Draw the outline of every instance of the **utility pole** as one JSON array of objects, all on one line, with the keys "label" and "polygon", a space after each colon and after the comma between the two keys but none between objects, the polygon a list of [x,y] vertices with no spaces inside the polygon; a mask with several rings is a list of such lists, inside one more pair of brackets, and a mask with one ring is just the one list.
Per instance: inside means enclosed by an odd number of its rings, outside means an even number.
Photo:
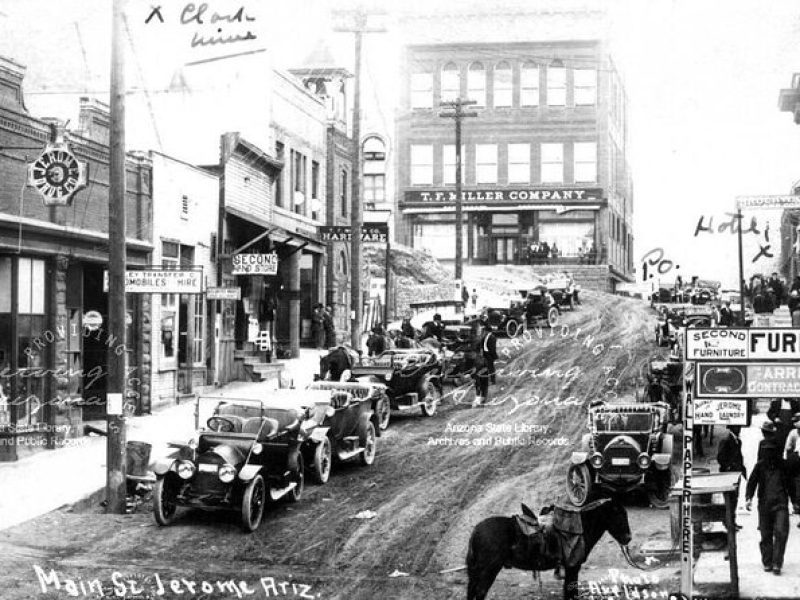
[{"label": "utility pole", "polygon": [[462,187],[461,122],[463,118],[477,117],[478,113],[474,111],[464,112],[463,107],[476,104],[477,101],[458,98],[453,101],[441,102],[439,106],[448,107],[453,110],[442,112],[439,116],[445,118],[453,118],[455,122],[455,145],[456,171],[455,175],[456,183],[456,199],[455,210],[456,230],[455,280],[462,280],[462,248],[463,244],[462,237]]},{"label": "utility pole", "polygon": [[124,514],[126,510],[126,425],[124,409],[127,350],[119,354],[114,350],[121,347],[126,349],[126,309],[125,286],[126,252],[125,198],[126,194],[125,167],[125,90],[123,37],[125,0],[113,0],[112,11],[112,38],[110,87],[109,198],[109,283],[108,306],[108,373],[106,410],[107,414],[107,460],[106,509],[108,513]]},{"label": "utility pole", "polygon": [[382,27],[367,27],[368,14],[362,6],[356,13],[338,13],[339,15],[350,14],[353,18],[352,24],[335,27],[334,31],[355,33],[355,55],[352,141],[353,145],[353,161],[351,175],[351,313],[351,344],[354,349],[360,350],[361,346],[362,297],[361,286],[361,251],[362,247],[361,234],[363,222],[363,215],[361,201],[361,158],[360,95],[362,40],[365,33],[378,33],[387,31]]}]

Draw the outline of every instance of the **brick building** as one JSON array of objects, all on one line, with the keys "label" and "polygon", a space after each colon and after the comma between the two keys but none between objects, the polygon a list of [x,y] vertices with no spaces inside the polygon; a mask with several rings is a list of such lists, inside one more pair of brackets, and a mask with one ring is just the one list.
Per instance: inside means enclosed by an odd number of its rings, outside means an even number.
[{"label": "brick building", "polygon": [[[108,306],[103,277],[108,264],[108,107],[96,101],[81,99],[79,128],[68,132],[60,120],[35,118],[26,110],[23,91],[24,66],[0,57],[0,185],[0,388],[0,460],[14,460],[23,445],[36,447],[38,438],[55,448],[70,426],[69,435],[80,433],[82,418],[99,418],[105,414],[107,353],[118,344],[105,333]],[[88,164],[87,187],[74,195],[70,206],[46,207],[39,193],[28,185],[28,164],[37,158],[48,141],[63,136],[77,159]],[[146,157],[129,155],[126,167],[127,264],[146,265],[152,248],[151,164]],[[143,316],[149,313],[149,297],[128,297],[127,343],[119,349],[126,352],[133,377],[128,377],[129,401],[138,413],[150,410],[149,369],[149,327]]]},{"label": "brick building", "polygon": [[[470,264],[542,263],[539,271],[579,264],[595,266],[605,284],[598,286],[613,290],[614,282],[632,279],[632,227],[633,191],[627,156],[628,148],[627,102],[624,85],[605,44],[595,40],[567,41],[424,44],[407,46],[402,62],[402,85],[396,132],[397,237],[400,242],[427,251],[445,262],[454,260],[455,153],[453,120],[440,118],[440,102],[460,97],[475,100],[478,117],[463,120],[462,163],[464,222],[463,255]],[[545,258],[530,251],[531,247],[542,249],[545,241],[551,253]]]}]

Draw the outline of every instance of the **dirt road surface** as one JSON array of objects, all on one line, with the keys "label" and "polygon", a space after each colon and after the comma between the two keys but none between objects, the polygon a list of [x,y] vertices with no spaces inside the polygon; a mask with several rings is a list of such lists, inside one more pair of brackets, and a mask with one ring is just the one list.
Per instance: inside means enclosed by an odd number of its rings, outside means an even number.
[{"label": "dirt road surface", "polygon": [[[379,443],[376,463],[371,467],[341,465],[325,486],[308,485],[300,503],[272,505],[257,533],[243,534],[234,514],[187,511],[172,527],[158,528],[146,505],[135,515],[104,515],[97,506],[83,512],[59,511],[0,533],[0,596],[5,600],[41,598],[100,597],[89,585],[97,578],[110,598],[116,589],[127,598],[326,598],[343,600],[465,598],[466,574],[462,571],[440,574],[441,570],[463,565],[470,531],[485,516],[518,513],[521,501],[537,509],[563,493],[568,456],[586,429],[584,406],[593,399],[633,393],[642,366],[654,352],[652,314],[643,302],[585,291],[580,309],[564,315],[560,327],[529,332],[518,341],[501,340],[502,361],[491,407],[471,409],[472,392],[451,394],[434,417],[396,416]],[[581,574],[582,589],[599,598],[598,588],[588,582],[613,579],[614,569],[631,578],[640,575],[624,563],[619,548],[607,534],[592,553]],[[489,598],[561,597],[561,583],[550,573],[542,573],[541,586],[527,572],[504,570],[493,587]],[[646,540],[669,537],[669,512],[650,508],[644,499],[632,495],[627,503],[635,547]],[[639,588],[642,598],[676,590],[679,563],[673,562],[650,574],[660,583]],[[62,589],[40,581],[34,566],[55,571]],[[365,509],[376,513],[372,519],[353,518]],[[225,583],[232,579],[245,582],[245,587]],[[169,587],[173,578],[181,595]],[[77,594],[69,595],[68,578]]]}]

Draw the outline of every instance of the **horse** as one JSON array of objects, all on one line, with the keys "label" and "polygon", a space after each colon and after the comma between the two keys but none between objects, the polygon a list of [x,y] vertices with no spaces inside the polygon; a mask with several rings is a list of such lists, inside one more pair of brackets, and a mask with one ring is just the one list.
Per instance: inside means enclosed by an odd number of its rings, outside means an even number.
[{"label": "horse", "polygon": [[358,355],[350,348],[343,346],[339,346],[330,350],[328,354],[320,358],[320,380],[324,380],[328,378],[335,381],[339,381],[343,373],[347,370],[352,370],[353,366],[358,362]]},{"label": "horse", "polygon": [[[484,600],[491,586],[502,568],[517,568],[525,570],[533,570],[532,564],[536,565],[536,570],[548,570],[562,566],[564,571],[563,590],[564,598],[572,600],[578,597],[578,577],[581,566],[604,533],[608,531],[621,547],[624,556],[628,562],[632,560],[627,546],[632,538],[626,510],[618,501],[605,499],[595,503],[590,508],[579,513],[583,531],[584,554],[576,564],[561,565],[562,559],[545,556],[527,556],[524,562],[511,550],[517,540],[517,531],[514,517],[494,516],[483,520],[475,526],[469,540],[466,562],[468,575],[467,600]],[[545,547],[561,544],[559,540],[553,540],[559,535],[551,529],[545,529]],[[523,511],[529,519],[533,515],[523,504]]]}]

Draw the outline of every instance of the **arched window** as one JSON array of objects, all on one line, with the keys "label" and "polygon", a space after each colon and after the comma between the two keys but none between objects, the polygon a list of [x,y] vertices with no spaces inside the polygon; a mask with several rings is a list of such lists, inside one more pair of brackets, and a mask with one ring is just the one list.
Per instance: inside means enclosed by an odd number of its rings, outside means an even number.
[{"label": "arched window", "polygon": [[454,63],[450,62],[443,67],[441,74],[441,101],[452,101],[456,99],[460,96],[460,72],[458,66]]},{"label": "arched window", "polygon": [[344,250],[340,250],[339,255],[339,273],[346,276],[348,271],[348,263],[347,256]]},{"label": "arched window", "polygon": [[539,68],[537,64],[532,62],[525,62],[522,66],[520,76],[520,106],[539,106]]},{"label": "arched window", "polygon": [[386,157],[386,150],[384,141],[380,137],[372,135],[366,138],[362,144],[363,168],[363,200],[366,206],[385,201]]},{"label": "arched window", "polygon": [[478,106],[486,106],[486,73],[484,67],[479,61],[470,65],[468,75],[468,98],[475,101]]},{"label": "arched window", "polygon": [[494,72],[494,107],[508,107],[512,106],[512,72],[510,63],[503,61],[496,66]]}]

